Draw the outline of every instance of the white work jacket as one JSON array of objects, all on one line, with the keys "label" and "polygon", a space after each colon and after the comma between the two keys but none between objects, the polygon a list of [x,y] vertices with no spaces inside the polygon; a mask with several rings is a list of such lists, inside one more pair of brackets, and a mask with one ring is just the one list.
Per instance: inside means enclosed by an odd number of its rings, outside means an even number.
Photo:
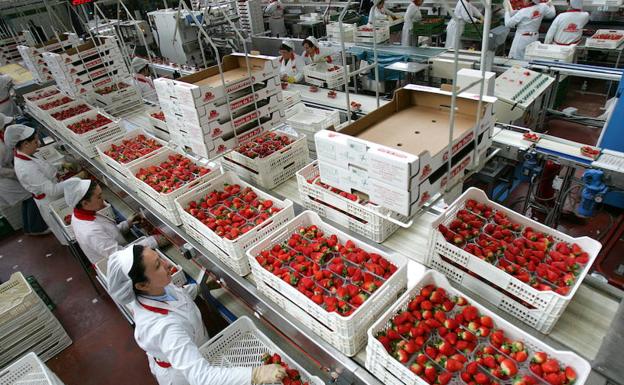
[{"label": "white work jacket", "polygon": [[[72,215],[71,224],[73,230],[78,244],[91,263],[95,264],[101,260],[122,249],[127,243],[123,236],[130,228],[129,223],[126,221],[117,224],[114,219],[107,216],[99,212],[94,212],[75,208]],[[157,240],[153,237],[147,237],[146,239],[136,243],[152,248],[157,248]]]},{"label": "white work jacket", "polygon": [[554,6],[551,4],[541,3],[512,12],[505,11],[505,26],[509,28],[517,27],[509,55],[511,58],[523,60],[526,46],[533,42],[538,40],[539,36],[539,28],[544,18],[549,19],[555,17],[556,13]]},{"label": "white work jacket", "polygon": [[376,6],[374,6],[370,9],[368,23],[372,25],[374,20],[378,22],[379,21],[386,21],[391,17],[398,17],[398,15],[391,11],[389,11],[384,5],[381,9]]},{"label": "white work jacket", "polygon": [[188,291],[193,289],[194,284],[181,289],[171,284],[166,289],[175,296],[177,300],[162,302],[139,296],[132,304],[135,324],[135,338],[139,347],[147,353],[150,368],[160,385],[251,385],[252,368],[227,368],[211,366],[202,355],[198,348],[203,344],[208,341],[209,337],[203,323],[200,312]]},{"label": "white work jacket", "polygon": [[302,57],[292,52],[291,54],[291,58],[287,61],[282,57],[279,58],[280,66],[280,77],[293,78],[295,83],[302,82],[304,75],[304,69],[305,63]]},{"label": "white work jacket", "polygon": [[271,36],[276,37],[284,37],[287,35],[284,18],[284,8],[281,1],[277,0],[268,4],[265,10],[265,14],[269,17],[269,25]]},{"label": "white work jacket", "polygon": [[569,45],[578,44],[581,39],[584,26],[589,22],[589,13],[574,9],[570,9],[558,15],[554,20],[549,29],[545,38],[545,44]]},{"label": "white work jacket", "polygon": [[[461,49],[461,37],[464,31],[466,23],[474,21],[475,22],[483,17],[480,11],[472,4],[466,0],[458,0],[458,1],[454,10],[454,15],[459,19],[452,18],[447,25],[445,48],[450,49]],[[457,30],[460,39],[456,40],[456,39]]]},{"label": "white work jacket", "polygon": [[334,62],[331,55],[327,50],[316,47],[314,55],[310,56],[306,51],[303,56],[305,65],[325,62],[330,63]]},{"label": "white work jacket", "polygon": [[16,176],[13,165],[13,157],[12,153],[8,147],[4,142],[2,138],[0,138],[0,207],[9,207],[31,197],[31,194],[22,187]]},{"label": "white work jacket", "polygon": [[15,102],[11,96],[10,92],[13,87],[13,82],[12,78],[8,75],[0,75],[0,112],[7,116],[14,116],[18,114],[19,110]]},{"label": "white work jacket", "polygon": [[419,21],[422,19],[422,15],[418,6],[414,2],[410,2],[408,7],[404,16],[404,22],[402,31],[401,42],[402,46],[409,46],[410,44],[412,31],[414,23]]}]

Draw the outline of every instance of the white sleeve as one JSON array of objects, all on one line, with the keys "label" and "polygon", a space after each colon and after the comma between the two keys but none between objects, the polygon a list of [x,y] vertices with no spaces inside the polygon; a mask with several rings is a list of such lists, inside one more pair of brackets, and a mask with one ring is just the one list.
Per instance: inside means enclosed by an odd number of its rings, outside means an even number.
[{"label": "white sleeve", "polygon": [[278,5],[277,1],[272,3],[268,4],[264,12],[265,14],[271,16],[275,11]]},{"label": "white sleeve", "polygon": [[202,355],[199,349],[190,336],[190,331],[185,329],[179,322],[168,322],[164,320],[155,326],[159,331],[156,337],[159,345],[165,357],[161,357],[171,364],[173,368],[182,372],[190,385],[251,385],[252,368],[227,368],[212,366],[207,361]]},{"label": "white sleeve", "polygon": [[542,5],[543,10],[544,18],[549,19],[553,19],[556,15],[556,10],[554,6],[551,2],[547,3],[541,3]]},{"label": "white sleeve", "polygon": [[16,174],[15,173],[14,168],[8,167],[0,167],[0,177],[7,178],[15,179],[16,178]]},{"label": "white sleeve", "polygon": [[413,23],[416,21],[420,20],[420,13],[418,7],[417,7],[412,3],[410,3],[405,14],[404,18],[404,22],[407,23]]},{"label": "white sleeve", "polygon": [[56,183],[52,181],[37,168],[31,168],[29,171],[21,175],[20,182],[27,185],[33,189],[31,192],[38,194],[45,194],[50,197],[58,197],[64,195],[64,190],[63,188],[65,181]]},{"label": "white sleeve", "polygon": [[478,19],[483,18],[483,16],[479,9],[471,3],[469,3],[470,8],[471,6],[471,11],[473,18],[477,18]]},{"label": "white sleeve", "polygon": [[558,30],[561,18],[557,17],[552,23],[546,34],[544,42],[546,44],[552,44],[555,35]]},{"label": "white sleeve", "polygon": [[119,244],[115,238],[111,238],[107,233],[99,229],[95,229],[88,234],[88,242],[91,247],[96,254],[105,257],[107,257],[111,255],[115,252],[120,250],[121,248]]},{"label": "white sleeve", "polygon": [[119,223],[117,225],[118,230],[122,233],[125,233],[129,231],[130,227],[130,225],[128,221],[127,220]]},{"label": "white sleeve", "polygon": [[193,283],[191,284],[187,284],[181,287],[182,290],[189,296],[194,300],[195,300],[197,296],[199,291],[199,287],[197,283]]},{"label": "white sleeve", "polygon": [[523,20],[525,12],[522,12],[525,10],[519,10],[512,16],[507,10],[505,13],[505,26],[509,28],[512,28],[516,26],[519,22]]},{"label": "white sleeve", "polygon": [[304,71],[305,63],[303,57],[296,55],[295,58],[295,63],[294,73],[293,75],[297,83],[302,81],[304,77]]}]

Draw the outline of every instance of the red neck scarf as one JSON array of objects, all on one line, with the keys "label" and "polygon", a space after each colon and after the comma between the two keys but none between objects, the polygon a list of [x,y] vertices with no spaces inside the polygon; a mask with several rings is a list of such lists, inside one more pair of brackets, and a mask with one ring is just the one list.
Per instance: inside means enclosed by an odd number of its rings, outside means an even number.
[{"label": "red neck scarf", "polygon": [[96,217],[96,213],[94,211],[79,209],[81,208],[74,208],[73,213],[76,218],[81,220],[90,221],[94,221]]}]

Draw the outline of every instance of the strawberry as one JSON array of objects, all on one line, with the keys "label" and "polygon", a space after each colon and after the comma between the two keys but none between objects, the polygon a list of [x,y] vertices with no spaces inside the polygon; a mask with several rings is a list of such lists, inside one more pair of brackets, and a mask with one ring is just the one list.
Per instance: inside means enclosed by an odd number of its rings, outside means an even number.
[{"label": "strawberry", "polygon": [[531,362],[534,363],[540,364],[544,363],[547,359],[548,357],[546,353],[541,351],[539,352],[535,352],[532,357]]},{"label": "strawberry", "polygon": [[504,359],[500,364],[500,366],[502,370],[506,377],[511,377],[516,375],[518,371],[518,369],[515,363],[515,362],[510,359]]},{"label": "strawberry", "polygon": [[576,381],[577,377],[577,375],[574,369],[568,366],[566,366],[564,371],[565,373],[566,379],[568,383],[568,384],[572,384]]},{"label": "strawberry", "polygon": [[541,365],[544,373],[555,373],[559,371],[560,369],[559,363],[557,360],[553,359],[548,359]]}]

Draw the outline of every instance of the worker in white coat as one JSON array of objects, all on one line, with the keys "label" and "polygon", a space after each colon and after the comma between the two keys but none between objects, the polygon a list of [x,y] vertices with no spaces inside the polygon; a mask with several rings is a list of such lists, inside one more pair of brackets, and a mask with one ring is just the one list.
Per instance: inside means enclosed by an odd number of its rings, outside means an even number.
[{"label": "worker in white coat", "polygon": [[331,56],[325,49],[321,48],[316,37],[310,36],[303,40],[302,44],[305,52],[303,56],[304,62],[307,65],[317,63],[332,63],[333,61]]},{"label": "worker in white coat", "polygon": [[511,5],[508,0],[505,0],[504,4],[505,10],[505,14],[504,18],[506,27],[511,28],[517,27],[509,55],[510,58],[522,60],[524,58],[526,46],[533,42],[538,40],[539,36],[539,28],[544,18],[549,19],[555,17],[556,13],[555,9],[551,2],[541,4],[540,0],[533,0],[533,5],[517,10],[513,10]]},{"label": "worker in white coat", "polygon": [[302,81],[304,76],[303,70],[305,63],[302,57],[294,52],[295,47],[293,42],[289,40],[283,40],[279,50],[280,56],[279,60],[280,64],[280,77],[282,81],[293,83],[298,83]]},{"label": "worker in white coat", "polygon": [[[61,244],[66,245],[66,241],[59,223],[52,217],[49,206],[52,201],[63,198],[63,187],[66,181],[58,182],[57,175],[59,168],[43,160],[33,157],[39,146],[39,139],[34,128],[19,124],[8,126],[5,133],[6,144],[9,148],[15,150],[14,157],[14,167],[16,176],[23,188],[32,194],[42,218]],[[69,164],[64,164],[62,168],[70,168]]]},{"label": "worker in white coat", "polygon": [[11,94],[13,89],[13,79],[8,75],[4,74],[0,74],[0,112],[7,116],[17,116],[20,112]]},{"label": "worker in white coat", "polygon": [[[461,41],[461,37],[464,31],[466,23],[470,23],[474,22],[478,23],[482,23],[483,19],[482,13],[468,0],[458,0],[454,12],[454,17],[449,22],[447,26],[445,48],[450,49],[462,49]],[[459,35],[459,39],[455,38]]]},{"label": "worker in white coat", "polygon": [[422,15],[420,10],[423,0],[412,0],[409,4],[404,17],[404,22],[402,30],[401,43],[404,46],[410,46],[411,42],[412,32],[414,23],[422,20]]},{"label": "worker in white coat", "polygon": [[[124,247],[127,243],[123,235],[129,232],[130,228],[136,220],[136,215],[117,225],[112,206],[102,198],[102,189],[95,181],[71,178],[64,185],[64,195],[67,205],[73,209],[71,224],[77,242],[84,253],[93,265]],[[164,237],[159,235],[148,237],[138,243],[153,248],[164,246],[167,242]]]},{"label": "worker in white coat", "polygon": [[280,0],[270,0],[270,2],[265,9],[264,14],[268,16],[269,22],[269,27],[272,37],[285,37],[287,33],[286,30],[284,18],[284,9],[283,5]]},{"label": "worker in white coat", "polygon": [[132,59],[131,65],[135,82],[141,93],[143,99],[153,102],[157,102],[157,97],[155,88],[151,77],[149,65],[149,61],[143,58],[136,57]]},{"label": "worker in white coat", "polygon": [[557,15],[550,27],[545,38],[545,44],[570,45],[578,44],[581,39],[584,26],[589,22],[590,16],[588,12],[583,12],[583,4],[582,0],[567,0],[570,6],[569,9]]},{"label": "worker in white coat", "polygon": [[385,0],[373,0],[373,7],[370,8],[369,15],[368,24],[373,24],[373,19],[375,22],[384,21],[391,19],[393,20],[399,18],[399,16],[385,7]]},{"label": "worker in white coat", "polygon": [[134,335],[137,343],[147,354],[150,368],[160,385],[232,385],[273,384],[280,383],[286,372],[280,365],[265,365],[254,368],[232,367],[228,368],[213,366],[203,357],[198,347],[207,342],[209,338],[199,310],[193,301],[192,292],[196,290],[194,284],[179,288],[171,284],[171,268],[154,250],[138,245],[132,245],[110,256],[108,262],[108,287],[113,298],[120,304],[130,304],[134,315],[135,329]]}]

